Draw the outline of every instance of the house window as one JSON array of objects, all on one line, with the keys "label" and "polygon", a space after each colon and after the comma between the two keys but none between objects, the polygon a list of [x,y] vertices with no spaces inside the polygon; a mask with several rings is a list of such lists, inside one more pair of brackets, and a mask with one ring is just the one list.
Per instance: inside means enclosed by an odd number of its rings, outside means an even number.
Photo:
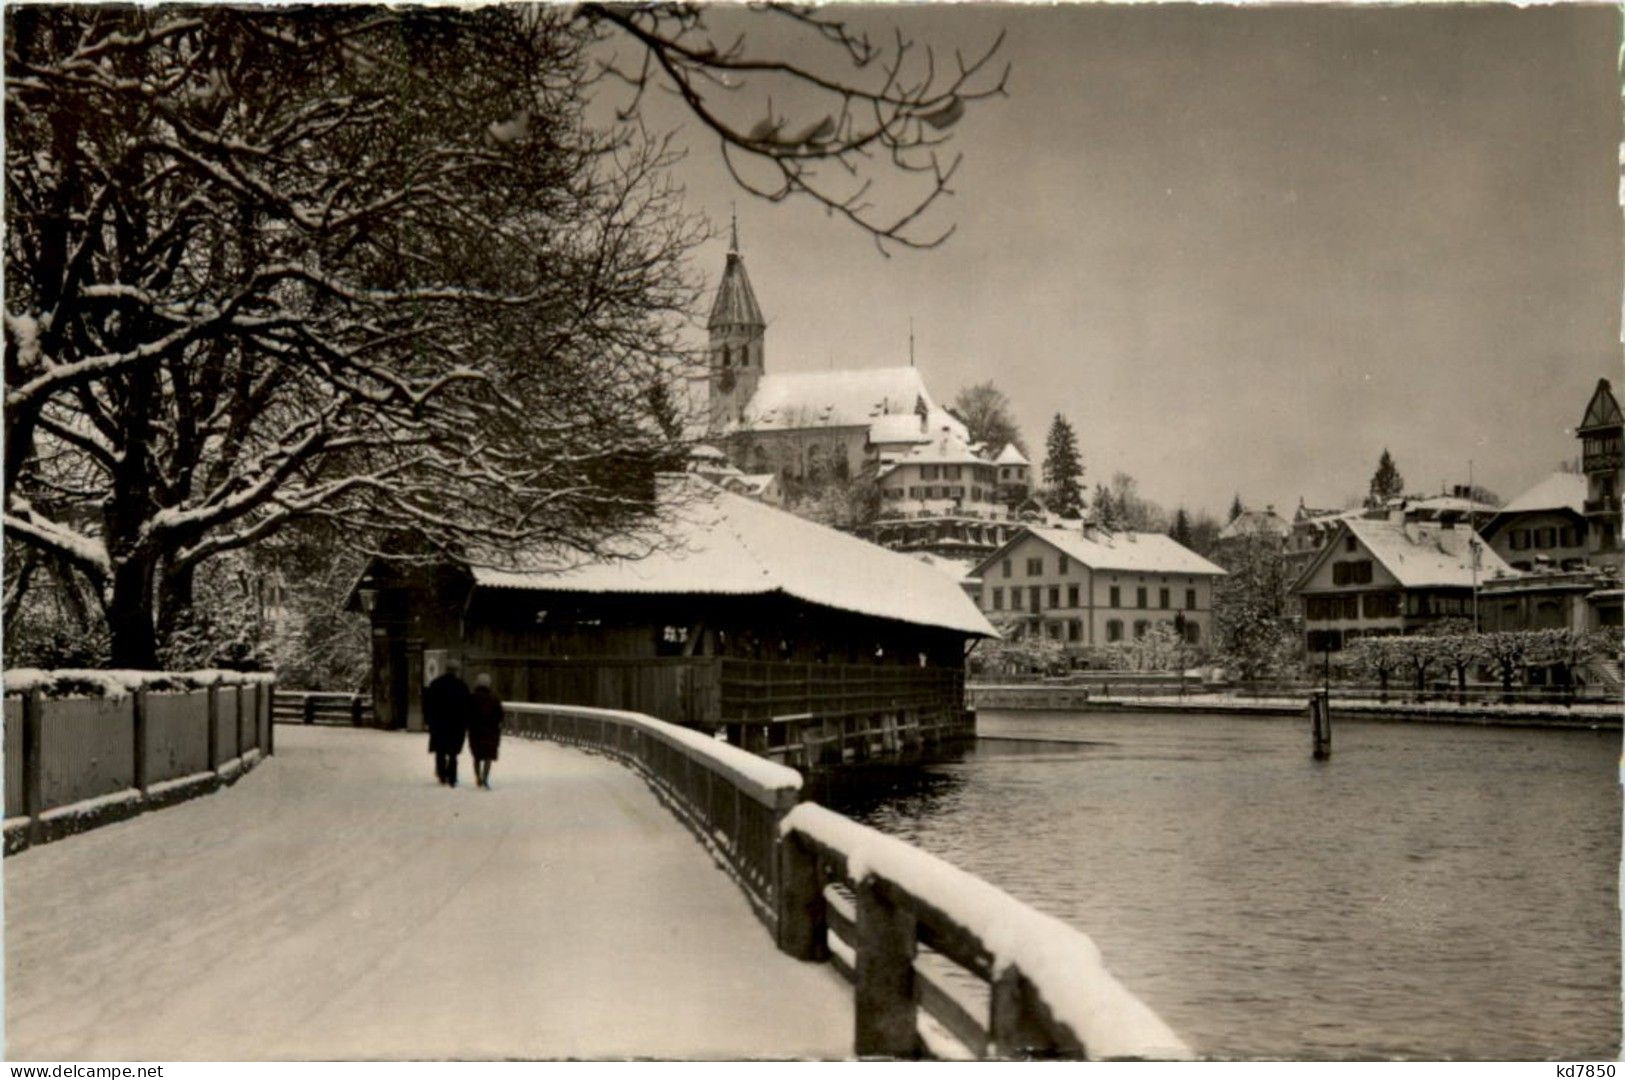
[{"label": "house window", "polygon": [[1106,627],[1107,642],[1114,642],[1121,641],[1123,637],[1123,624],[1122,620],[1116,619],[1107,620]]},{"label": "house window", "polygon": [[1008,578],[1012,576],[1012,561],[1009,557],[1002,560],[1001,570],[1003,577]]},{"label": "house window", "polygon": [[1200,625],[1194,621],[1187,621],[1184,627],[1185,639],[1188,644],[1194,645],[1199,644],[1201,635],[1200,632]]},{"label": "house window", "polygon": [[1112,585],[1109,590],[1109,606],[1114,608],[1121,607],[1120,586]]},{"label": "house window", "polygon": [[1012,587],[1010,595],[1011,603],[1011,609],[1017,611],[1022,610],[1022,599],[1023,595],[1022,590],[1018,587]]},{"label": "house window", "polygon": [[1167,610],[1170,606],[1170,590],[1165,587],[1159,589],[1159,608]]},{"label": "house window", "polygon": [[1068,634],[1068,640],[1072,642],[1077,642],[1081,640],[1081,622],[1075,618],[1067,622]]},{"label": "house window", "polygon": [[1041,610],[1041,586],[1031,586],[1029,589],[1029,601],[1031,611],[1036,614]]},{"label": "house window", "polygon": [[1528,548],[1528,533],[1524,530],[1520,529],[1510,530],[1511,550],[1524,550]]},{"label": "house window", "polygon": [[1357,550],[1357,541],[1353,535],[1345,537],[1344,546],[1345,551],[1349,552],[1353,552]]},{"label": "house window", "polygon": [[1197,607],[1196,598],[1196,590],[1193,588],[1187,588],[1185,594],[1185,608],[1188,610],[1193,610]]},{"label": "house window", "polygon": [[1143,639],[1148,631],[1149,625],[1149,620],[1136,620],[1134,624],[1134,636],[1136,640]]},{"label": "house window", "polygon": [[1067,556],[1063,554],[1058,557],[1058,573],[1064,575],[1069,572],[1069,561]]},{"label": "house window", "polygon": [[1080,591],[1078,585],[1073,584],[1068,586],[1067,597],[1067,606],[1074,609],[1080,606]]},{"label": "house window", "polygon": [[1041,576],[1043,573],[1043,561],[1040,556],[1035,558],[1028,558],[1026,566],[1026,571],[1028,576]]},{"label": "house window", "polygon": [[1004,591],[1002,587],[996,587],[992,589],[992,609],[996,611],[1003,610],[1004,602]]},{"label": "house window", "polygon": [[1060,607],[1060,589],[1059,585],[1049,586],[1048,604],[1049,608],[1055,609]]},{"label": "house window", "polygon": [[1137,608],[1143,609],[1147,607],[1147,588],[1143,586],[1136,587],[1136,604]]},{"label": "house window", "polygon": [[1363,584],[1368,583],[1372,580],[1372,560],[1339,561],[1333,564],[1333,585]]}]

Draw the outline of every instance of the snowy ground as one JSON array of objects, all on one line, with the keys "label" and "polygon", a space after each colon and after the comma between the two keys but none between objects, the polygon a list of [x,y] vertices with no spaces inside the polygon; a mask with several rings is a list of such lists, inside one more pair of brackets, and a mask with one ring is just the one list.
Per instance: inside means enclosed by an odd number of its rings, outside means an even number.
[{"label": "snowy ground", "polygon": [[779,953],[735,886],[634,775],[620,765],[551,744],[505,739],[490,791],[437,786],[422,736],[280,725],[275,756],[228,790],[19,854],[4,861],[6,1057],[11,1060],[194,1059],[843,1057],[851,1054],[851,991],[827,965],[802,964]]}]

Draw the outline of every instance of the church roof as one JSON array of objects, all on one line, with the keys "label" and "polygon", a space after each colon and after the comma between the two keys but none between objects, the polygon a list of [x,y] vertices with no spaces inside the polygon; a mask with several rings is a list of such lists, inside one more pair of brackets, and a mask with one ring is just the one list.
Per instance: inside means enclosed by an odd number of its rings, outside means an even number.
[{"label": "church roof", "polygon": [[742,430],[784,430],[815,427],[869,427],[881,416],[916,413],[923,407],[929,417],[934,405],[917,368],[902,366],[897,367],[763,374],[738,426]]},{"label": "church roof", "polygon": [[727,326],[742,326],[754,328],[765,328],[765,322],[744,267],[742,258],[736,250],[730,250],[723,275],[716,294],[707,325],[711,329]]},{"label": "church roof", "polygon": [[1616,427],[1622,425],[1622,415],[1620,407],[1612,392],[1609,380],[1600,378],[1596,388],[1588,403],[1585,415],[1577,430],[1578,434],[1597,428]]}]

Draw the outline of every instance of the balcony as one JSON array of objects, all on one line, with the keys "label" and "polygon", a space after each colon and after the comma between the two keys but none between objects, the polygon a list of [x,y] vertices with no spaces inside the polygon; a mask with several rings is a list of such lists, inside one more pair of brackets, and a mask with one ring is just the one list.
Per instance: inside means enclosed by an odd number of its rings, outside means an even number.
[{"label": "balcony", "polygon": [[1620,501],[1617,495],[1605,495],[1599,498],[1585,500],[1583,506],[1585,515],[1617,514],[1620,512]]},{"label": "balcony", "polygon": [[1619,450],[1595,450],[1582,453],[1582,471],[1588,475],[1594,472],[1620,469],[1622,462],[1622,456]]}]

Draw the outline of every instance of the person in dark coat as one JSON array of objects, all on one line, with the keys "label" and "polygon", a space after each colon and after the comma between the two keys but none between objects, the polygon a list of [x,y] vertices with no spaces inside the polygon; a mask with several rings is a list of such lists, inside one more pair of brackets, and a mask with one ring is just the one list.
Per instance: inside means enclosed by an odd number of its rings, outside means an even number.
[{"label": "person in dark coat", "polygon": [[460,677],[458,660],[449,659],[445,672],[432,681],[423,693],[424,718],[429,731],[429,751],[435,755],[435,771],[440,784],[456,787],[458,758],[462,750],[469,717],[471,695],[466,683]]},{"label": "person in dark coat", "polygon": [[486,790],[490,789],[490,765],[497,759],[503,718],[503,703],[493,692],[490,674],[481,673],[477,677],[469,714],[468,737],[470,752],[473,758],[477,784]]}]

